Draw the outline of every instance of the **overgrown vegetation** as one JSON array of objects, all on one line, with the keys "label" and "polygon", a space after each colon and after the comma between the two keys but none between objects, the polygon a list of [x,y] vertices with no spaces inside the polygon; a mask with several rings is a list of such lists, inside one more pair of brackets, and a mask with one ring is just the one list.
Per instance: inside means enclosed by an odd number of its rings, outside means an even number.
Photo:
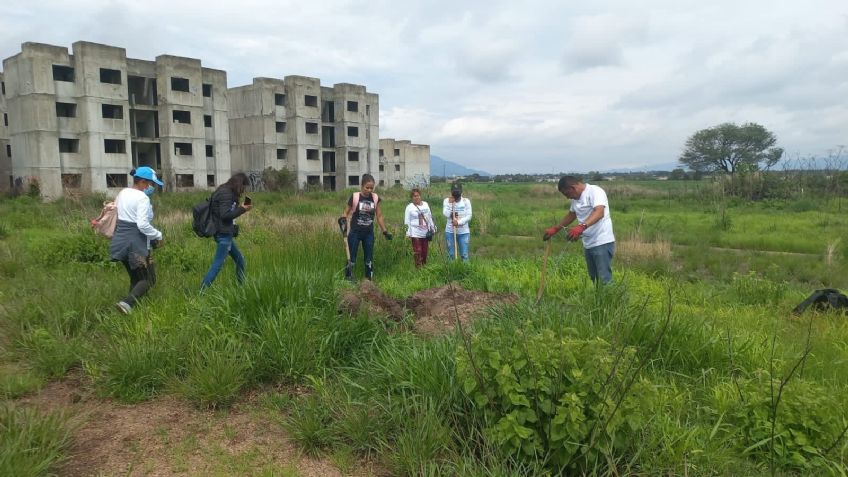
[{"label": "overgrown vegetation", "polygon": [[[491,308],[471,326],[446,336],[426,338],[409,331],[410,317],[399,323],[337,313],[337,293],[347,285],[342,279],[345,256],[334,220],[344,205],[345,193],[252,193],[255,210],[242,218],[239,244],[247,259],[248,282],[237,288],[230,264],[207,293],[198,294],[199,282],[214,252],[213,243],[191,235],[188,210],[203,194],[154,196],[156,223],[165,233],[166,245],[157,251],[158,284],[131,316],[118,315],[110,307],[127,290],[124,269],[107,261],[106,244],[87,229],[87,218],[97,214],[102,197],[67,199],[44,205],[27,196],[0,201],[4,235],[0,236],[0,298],[2,423],[13,438],[0,437],[0,475],[11,475],[3,465],[29,466],[32,476],[55,471],[71,432],[64,417],[40,413],[19,404],[19,398],[76,369],[97,394],[132,403],[172,393],[199,407],[224,410],[249,392],[262,392],[260,411],[309,454],[329,457],[341,469],[366,458],[396,475],[824,475],[845,475],[848,402],[844,394],[848,365],[848,320],[837,314],[814,314],[812,321],[790,318],[789,310],[816,287],[848,287],[844,242],[848,221],[829,201],[743,201],[726,197],[717,183],[606,183],[619,243],[615,286],[597,290],[587,281],[580,244],[554,243],[543,301],[535,306],[542,252],[541,228],[561,218],[568,204],[550,185],[473,184],[465,191],[475,204],[470,265],[446,262],[440,236],[432,242],[430,264],[416,272],[408,242],[377,240],[375,255],[375,282],[397,299],[427,288],[458,282],[463,288],[519,295],[518,303]],[[397,237],[407,194],[401,190],[381,191],[387,221]],[[424,200],[437,205],[447,190],[443,187],[426,190]]]}]

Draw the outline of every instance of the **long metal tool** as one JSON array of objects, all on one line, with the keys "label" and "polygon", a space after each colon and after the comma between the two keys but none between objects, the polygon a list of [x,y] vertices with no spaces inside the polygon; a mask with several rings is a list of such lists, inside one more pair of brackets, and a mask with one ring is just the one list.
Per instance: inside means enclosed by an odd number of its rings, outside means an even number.
[{"label": "long metal tool", "polygon": [[546,242],[545,250],[544,255],[541,272],[540,281],[539,287],[535,304],[538,305],[540,302],[543,295],[545,286],[546,278],[546,272],[548,260],[550,254],[551,248],[551,244],[552,240],[549,238]]},{"label": "long metal tool", "polygon": [[[458,242],[458,237],[457,239],[458,231],[458,226],[452,224],[453,231],[454,253],[454,259],[457,260],[459,259]],[[452,208],[452,222],[454,218],[458,218],[456,214],[456,202],[454,201]]]}]

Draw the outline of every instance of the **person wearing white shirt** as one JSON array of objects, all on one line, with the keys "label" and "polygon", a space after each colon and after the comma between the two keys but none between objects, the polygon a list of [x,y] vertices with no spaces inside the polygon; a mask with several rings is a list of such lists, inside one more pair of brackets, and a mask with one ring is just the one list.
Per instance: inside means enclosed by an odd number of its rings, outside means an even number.
[{"label": "person wearing white shirt", "polygon": [[571,200],[570,209],[563,219],[556,225],[546,229],[542,240],[548,240],[565,227],[577,219],[578,225],[567,230],[567,240],[574,241],[582,237],[585,259],[589,276],[593,282],[607,284],[612,281],[612,269],[611,265],[615,250],[615,240],[607,196],[604,190],[597,186],[586,183],[573,176],[564,176],[559,180],[558,191]]},{"label": "person wearing white shirt", "polygon": [[469,262],[469,256],[470,228],[468,225],[472,217],[472,209],[470,199],[462,197],[462,185],[456,181],[451,188],[451,196],[443,200],[443,215],[448,219],[446,225],[445,232],[445,236],[448,252],[448,258],[457,258],[457,250],[455,250],[454,243],[458,245],[458,253],[463,262]]},{"label": "person wearing white shirt", "polygon": [[428,253],[429,243],[436,230],[429,205],[426,201],[421,201],[420,189],[412,188],[410,195],[412,202],[406,206],[404,217],[404,223],[407,228],[406,236],[411,238],[415,267],[418,268],[426,264]]},{"label": "person wearing white shirt", "polygon": [[155,192],[155,185],[161,186],[165,185],[157,178],[155,171],[149,167],[139,167],[131,172],[133,179],[133,185],[122,190],[115,199],[117,214],[117,222],[110,246],[110,258],[123,264],[130,278],[130,289],[128,295],[116,304],[117,309],[124,314],[129,314],[138,301],[155,284],[155,270],[151,257],[150,250],[162,244],[163,234],[152,225],[153,211],[149,197]]}]

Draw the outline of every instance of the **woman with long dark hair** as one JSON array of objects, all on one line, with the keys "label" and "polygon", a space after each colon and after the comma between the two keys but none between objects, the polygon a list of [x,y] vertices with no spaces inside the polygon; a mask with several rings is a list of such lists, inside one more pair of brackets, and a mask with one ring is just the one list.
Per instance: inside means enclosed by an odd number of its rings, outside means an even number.
[{"label": "woman with long dark hair", "polygon": [[243,173],[236,173],[229,180],[217,188],[210,198],[210,211],[216,232],[214,236],[217,245],[212,264],[203,279],[200,290],[210,287],[223,266],[228,255],[232,258],[236,266],[236,276],[239,283],[243,282],[245,275],[245,260],[234,239],[238,234],[238,227],[233,220],[252,209],[252,205],[249,201],[241,202],[241,198],[249,182],[248,177]]},{"label": "woman with long dark hair", "polygon": [[[386,240],[392,240],[392,235],[386,228],[378,195],[374,193],[375,183],[374,176],[365,173],[362,177],[360,191],[352,194],[349,198],[339,223],[347,237],[347,241],[350,254],[350,258],[345,268],[345,278],[352,281],[352,274],[356,259],[359,244],[362,243],[365,263],[365,278],[369,280],[373,279],[373,266],[374,222],[377,222]],[[348,222],[350,227],[348,231]]]}]

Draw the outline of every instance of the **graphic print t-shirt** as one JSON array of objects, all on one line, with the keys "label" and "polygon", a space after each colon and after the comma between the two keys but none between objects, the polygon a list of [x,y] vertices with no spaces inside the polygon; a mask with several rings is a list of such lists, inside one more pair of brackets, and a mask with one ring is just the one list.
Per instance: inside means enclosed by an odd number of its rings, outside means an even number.
[{"label": "graphic print t-shirt", "polygon": [[[373,195],[369,197],[360,194],[359,201],[356,209],[353,213],[351,220],[351,231],[359,233],[359,232],[366,233],[373,231],[373,225],[376,212],[376,207],[373,199]],[[353,206],[353,197],[352,194],[348,201],[349,206]]]}]

